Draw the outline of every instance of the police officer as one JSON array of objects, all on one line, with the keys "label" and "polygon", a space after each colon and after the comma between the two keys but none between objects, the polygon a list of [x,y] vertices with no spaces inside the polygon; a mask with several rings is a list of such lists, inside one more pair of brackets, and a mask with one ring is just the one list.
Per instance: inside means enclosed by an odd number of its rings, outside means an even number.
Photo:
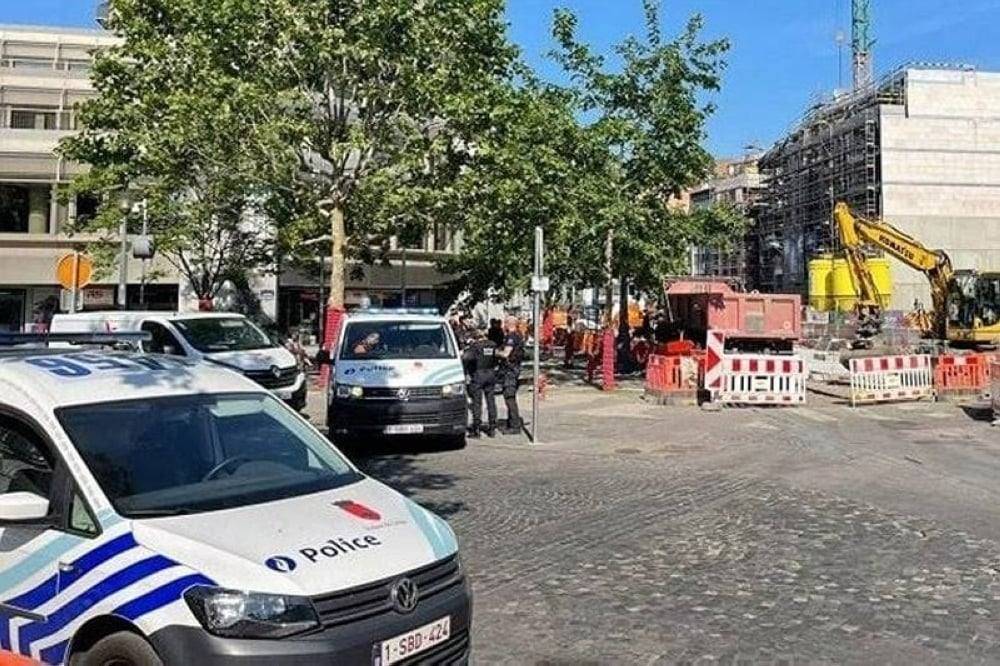
[{"label": "police officer", "polygon": [[501,383],[508,416],[507,425],[504,434],[520,434],[523,426],[517,402],[517,393],[521,368],[524,357],[524,340],[518,329],[518,318],[510,316],[505,319],[503,347],[496,354],[501,358],[497,380]]},{"label": "police officer", "polygon": [[485,397],[487,408],[488,424],[485,430],[487,436],[494,438],[497,424],[497,410],[495,392],[496,372],[497,360],[496,347],[481,329],[475,329],[472,333],[470,343],[463,353],[463,363],[470,378],[468,385],[468,392],[472,417],[472,425],[468,432],[470,438],[479,438],[482,431],[482,405]]}]

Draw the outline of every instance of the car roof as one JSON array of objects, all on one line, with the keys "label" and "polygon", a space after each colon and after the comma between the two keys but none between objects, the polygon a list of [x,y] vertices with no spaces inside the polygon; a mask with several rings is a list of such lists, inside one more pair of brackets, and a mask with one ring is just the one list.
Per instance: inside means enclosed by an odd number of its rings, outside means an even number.
[{"label": "car roof", "polygon": [[228,312],[185,312],[163,311],[97,311],[91,312],[68,314],[58,314],[54,316],[64,320],[90,320],[159,318],[171,320],[176,319],[208,319],[231,318],[246,318],[244,314]]},{"label": "car roof", "polygon": [[447,323],[446,319],[440,315],[436,315],[409,313],[396,313],[388,312],[384,313],[374,312],[367,312],[363,313],[351,313],[347,315],[347,323],[369,321],[394,321],[413,322],[436,323]]},{"label": "car roof", "polygon": [[[66,406],[183,395],[243,392],[266,392],[260,386],[238,373],[207,362],[199,362],[168,356],[97,349],[19,349],[0,352],[0,384],[14,387],[32,404],[47,411]],[[0,387],[0,402],[17,399],[17,391],[12,392]]]}]

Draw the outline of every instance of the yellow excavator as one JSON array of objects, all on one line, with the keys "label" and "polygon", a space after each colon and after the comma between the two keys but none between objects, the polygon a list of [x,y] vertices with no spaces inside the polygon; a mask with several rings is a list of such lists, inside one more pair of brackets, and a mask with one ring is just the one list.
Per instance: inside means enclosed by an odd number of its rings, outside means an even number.
[{"label": "yellow excavator", "polygon": [[921,272],[928,278],[931,290],[932,309],[929,313],[919,308],[906,319],[929,337],[954,343],[978,345],[994,345],[1000,342],[1000,273],[979,273],[975,271],[954,271],[950,257],[944,251],[929,249],[917,240],[884,221],[871,220],[854,215],[846,203],[840,202],[835,207],[833,216],[836,229],[858,293],[859,335],[872,337],[881,330],[882,308],[876,283],[866,262],[863,250],[867,244],[881,250],[909,267]]}]

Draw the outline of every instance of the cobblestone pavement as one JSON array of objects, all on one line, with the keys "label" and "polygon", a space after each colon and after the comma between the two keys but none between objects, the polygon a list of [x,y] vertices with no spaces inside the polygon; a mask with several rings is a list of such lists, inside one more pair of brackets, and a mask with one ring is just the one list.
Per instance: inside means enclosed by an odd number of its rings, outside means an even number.
[{"label": "cobblestone pavement", "polygon": [[544,407],[545,445],[531,447],[524,438],[485,439],[457,452],[395,451],[389,448],[352,454],[367,471],[447,517],[459,535],[476,594],[474,644],[477,664],[844,663],[1000,663],[1000,489],[1000,434],[954,405],[904,405],[853,411],[832,401],[813,401],[805,410],[731,410],[713,415],[694,409],[651,407],[632,391],[610,396],[574,389],[556,393]]}]

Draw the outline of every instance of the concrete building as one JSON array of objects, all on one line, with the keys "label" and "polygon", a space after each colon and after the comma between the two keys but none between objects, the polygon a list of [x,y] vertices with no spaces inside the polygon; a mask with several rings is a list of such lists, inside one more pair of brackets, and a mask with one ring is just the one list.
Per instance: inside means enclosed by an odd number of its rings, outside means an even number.
[{"label": "concrete building", "polygon": [[[115,44],[115,39],[103,31],[24,26],[0,26],[0,330],[21,330],[35,323],[44,323],[59,306],[60,290],[54,275],[57,259],[76,248],[85,247],[94,237],[66,235],[67,228],[80,218],[95,213],[97,201],[84,195],[64,202],[66,187],[82,167],[59,158],[55,151],[59,141],[79,128],[76,107],[94,94],[89,78],[92,53]],[[146,288],[147,307],[177,307],[179,296],[179,279],[167,279]],[[118,275],[109,275],[85,291],[85,304],[92,309],[116,306],[115,286]],[[140,262],[130,261],[129,301],[138,305]]]},{"label": "concrete building", "polygon": [[[820,252],[838,249],[830,221],[833,202],[844,200],[865,217],[882,217],[930,247],[948,251],[956,268],[1000,270],[1000,73],[936,65],[914,65],[900,69],[871,86],[816,106],[790,134],[779,142],[760,160],[768,188],[762,212],[749,248],[753,284],[760,289],[806,293],[808,260]],[[922,275],[892,261],[894,288],[892,309],[911,310],[915,300],[930,305],[928,282]]]},{"label": "concrete building", "polygon": [[[749,155],[739,158],[719,160],[716,164],[714,177],[689,193],[691,211],[720,204],[730,204],[749,217],[755,214],[756,207],[763,193],[762,177],[758,167],[758,155]],[[692,274],[702,276],[719,276],[739,278],[745,280],[747,276],[746,243],[741,241],[728,249],[708,247],[697,247],[692,249]]]}]

